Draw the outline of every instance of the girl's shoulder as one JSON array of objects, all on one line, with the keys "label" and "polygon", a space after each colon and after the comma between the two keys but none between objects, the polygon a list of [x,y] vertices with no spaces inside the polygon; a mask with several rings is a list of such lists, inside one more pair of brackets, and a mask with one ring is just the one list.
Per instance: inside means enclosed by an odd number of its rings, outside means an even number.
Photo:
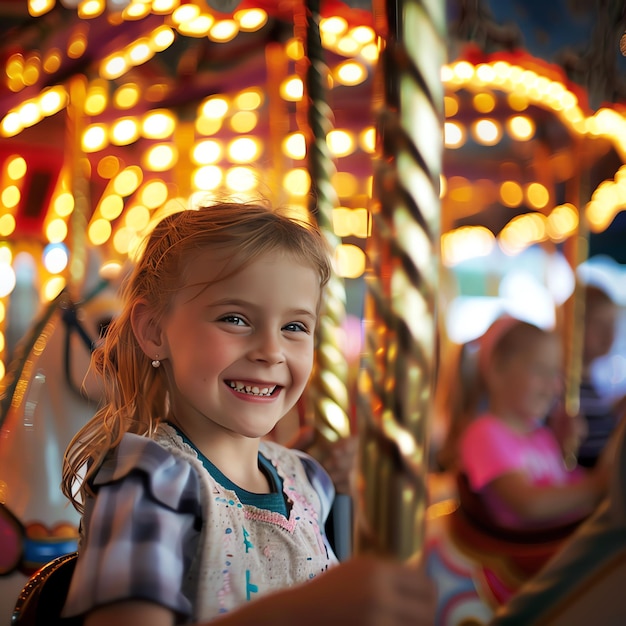
[{"label": "girl's shoulder", "polygon": [[125,432],[120,442],[107,457],[95,476],[93,483],[95,490],[100,486],[121,481],[131,475],[142,475],[147,489],[155,499],[170,508],[178,510],[184,501],[190,502],[196,501],[199,488],[197,475],[188,459],[184,455],[176,454],[158,439]]}]

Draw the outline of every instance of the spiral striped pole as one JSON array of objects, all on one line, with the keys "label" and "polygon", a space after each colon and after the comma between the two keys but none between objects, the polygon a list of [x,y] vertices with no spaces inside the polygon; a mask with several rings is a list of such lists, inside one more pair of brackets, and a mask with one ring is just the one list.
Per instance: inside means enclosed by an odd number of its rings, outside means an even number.
[{"label": "spiral striped pole", "polygon": [[[331,181],[336,169],[327,144],[327,134],[332,128],[331,110],[327,100],[327,84],[328,70],[324,57],[319,28],[320,14],[320,0],[306,0],[304,12],[295,19],[305,22],[296,25],[304,35],[306,43],[305,93],[308,137],[307,142],[308,165],[311,179],[310,211],[333,251],[341,244],[341,239],[335,235],[332,224],[332,212],[338,205],[338,197]],[[348,365],[340,345],[339,339],[346,313],[346,297],[344,281],[334,272],[323,296],[316,355],[317,360],[309,390],[314,419],[315,434],[326,441],[333,442],[350,434],[348,385]]]},{"label": "spiral striped pole", "polygon": [[440,207],[439,190],[442,156],[443,88],[439,74],[446,55],[445,0],[400,0],[375,4],[375,25],[381,46],[374,100],[377,111],[377,153],[374,163],[374,181],[371,206],[372,235],[367,244],[369,264],[367,274],[365,355],[359,382],[359,433],[361,438],[360,515],[357,526],[357,551],[382,553],[403,560],[419,556],[422,547],[428,464],[428,431],[436,364],[436,297],[438,270]]}]

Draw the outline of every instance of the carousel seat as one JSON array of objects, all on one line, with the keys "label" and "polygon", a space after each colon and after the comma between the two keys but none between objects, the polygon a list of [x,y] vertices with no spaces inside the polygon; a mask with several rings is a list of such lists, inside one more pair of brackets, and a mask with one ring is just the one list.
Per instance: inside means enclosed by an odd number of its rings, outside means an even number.
[{"label": "carousel seat", "polygon": [[70,618],[61,618],[60,614],[65,601],[76,562],[77,553],[73,552],[56,558],[33,574],[22,590],[17,600],[13,613],[11,622],[11,626],[81,626],[83,619],[78,617]]},{"label": "carousel seat", "polygon": [[476,558],[497,556],[498,560],[507,562],[520,574],[522,579],[534,575],[558,549],[566,538],[578,527],[579,522],[550,527],[521,530],[503,527],[497,524],[489,513],[481,497],[472,490],[466,475],[461,472],[457,477],[457,483],[459,506],[452,516],[451,529],[453,536],[465,549],[471,550]]}]

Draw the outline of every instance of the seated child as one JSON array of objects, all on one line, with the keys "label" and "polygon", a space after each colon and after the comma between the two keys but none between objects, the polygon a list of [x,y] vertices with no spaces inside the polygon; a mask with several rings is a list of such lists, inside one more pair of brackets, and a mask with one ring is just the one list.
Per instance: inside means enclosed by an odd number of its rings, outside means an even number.
[{"label": "seated child", "polygon": [[577,469],[571,472],[566,468],[558,441],[543,421],[561,391],[561,347],[557,336],[530,324],[507,316],[495,321],[481,339],[478,360],[478,373],[487,395],[487,408],[471,420],[460,437],[460,453],[461,469],[466,475],[471,489],[481,497],[494,522],[501,527],[517,530],[551,528],[581,520],[591,513],[605,493],[608,469],[602,464],[592,471]]}]

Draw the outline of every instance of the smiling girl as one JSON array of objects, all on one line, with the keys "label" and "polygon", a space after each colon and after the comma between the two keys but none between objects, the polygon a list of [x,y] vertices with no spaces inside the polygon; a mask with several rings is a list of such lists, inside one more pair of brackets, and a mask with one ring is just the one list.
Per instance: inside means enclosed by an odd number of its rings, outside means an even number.
[{"label": "smiling girl", "polygon": [[417,569],[372,558],[358,558],[339,566],[323,529],[334,494],[332,483],[322,467],[308,455],[262,440],[301,397],[311,373],[321,296],[331,271],[326,245],[317,229],[261,205],[226,203],[170,215],[156,225],[125,287],[123,309],[94,355],[93,364],[104,381],[107,403],[75,437],[66,451],[63,490],[83,515],[79,556],[64,611],[65,615],[84,615],[87,626],[103,624],[162,626],[176,623],[265,624],[413,624],[432,619],[430,589]]}]

